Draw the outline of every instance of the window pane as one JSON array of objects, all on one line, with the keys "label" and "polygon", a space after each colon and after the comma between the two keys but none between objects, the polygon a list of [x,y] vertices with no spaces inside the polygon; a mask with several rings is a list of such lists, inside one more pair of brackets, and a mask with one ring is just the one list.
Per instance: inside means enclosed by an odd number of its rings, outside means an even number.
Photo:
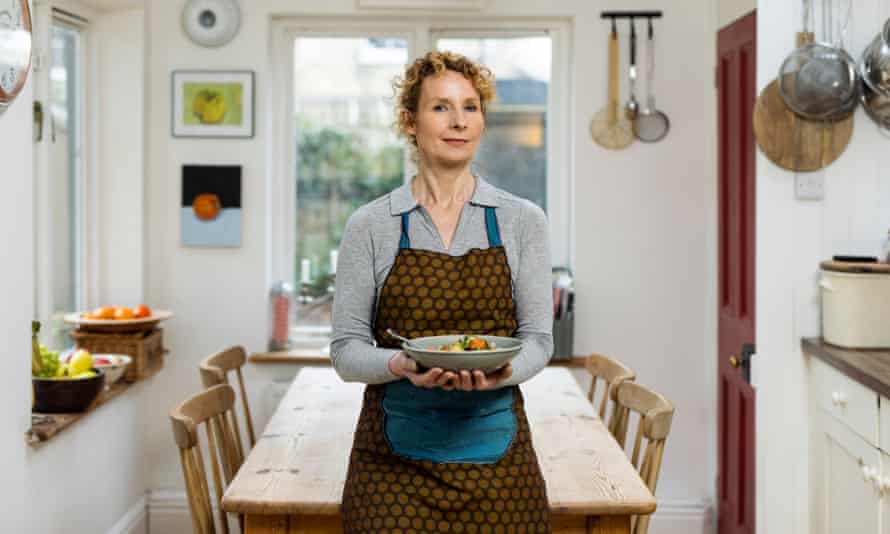
[{"label": "window pane", "polygon": [[495,75],[497,97],[487,110],[486,128],[476,159],[476,166],[484,177],[497,186],[534,202],[547,211],[546,116],[551,68],[551,38],[546,36],[532,37],[460,38],[442,38],[437,40],[437,49],[460,53],[488,67]]},{"label": "window pane", "polygon": [[73,344],[68,335],[71,327],[63,322],[61,318],[64,313],[82,309],[81,266],[82,237],[83,233],[81,211],[82,184],[81,167],[82,142],[80,131],[81,74],[79,61],[81,37],[79,31],[64,25],[52,24],[52,64],[50,72],[51,110],[51,135],[53,139],[50,145],[50,201],[52,217],[51,235],[53,255],[52,259],[53,287],[48,289],[52,294],[52,317],[43,318],[44,324],[49,320],[49,341],[52,347],[63,347]]},{"label": "window pane", "polygon": [[296,168],[297,194],[295,276],[303,292],[298,314],[298,324],[302,326],[323,326],[331,324],[331,252],[338,247],[346,221],[356,208],[403,184],[404,162],[403,142],[398,140],[392,127],[394,120],[391,81],[402,73],[407,62],[407,42],[402,39],[333,38],[296,38],[294,45],[294,103],[297,146]]}]

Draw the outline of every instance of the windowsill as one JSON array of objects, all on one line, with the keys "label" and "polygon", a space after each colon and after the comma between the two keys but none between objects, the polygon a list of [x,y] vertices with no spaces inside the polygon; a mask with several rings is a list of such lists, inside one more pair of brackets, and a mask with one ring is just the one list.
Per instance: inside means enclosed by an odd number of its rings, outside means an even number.
[{"label": "windowsill", "polygon": [[[110,402],[135,385],[157,374],[164,365],[161,363],[150,370],[146,376],[134,382],[127,382],[121,379],[109,388],[100,393],[96,400],[84,412],[74,413],[54,413],[50,414],[32,413],[32,427],[25,432],[25,440],[32,447],[37,448],[77,422],[93,413],[100,407]],[[39,416],[43,421],[35,423],[35,416]]]}]

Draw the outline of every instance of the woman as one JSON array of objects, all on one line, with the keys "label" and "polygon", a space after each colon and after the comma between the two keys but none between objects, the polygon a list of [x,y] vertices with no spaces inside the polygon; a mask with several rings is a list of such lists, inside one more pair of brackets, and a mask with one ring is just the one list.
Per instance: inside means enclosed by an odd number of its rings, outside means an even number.
[{"label": "woman", "polygon": [[[343,380],[368,383],[353,444],[342,507],[345,533],[542,533],[551,531],[546,491],[531,440],[519,385],[546,366],[552,351],[552,303],[547,221],[544,212],[532,203],[501,191],[469,171],[484,128],[485,109],[494,97],[494,82],[490,71],[457,54],[432,51],[409,66],[403,79],[395,84],[398,93],[397,124],[414,149],[418,172],[411,182],[358,209],[348,221],[340,247],[333,317],[332,361]],[[437,368],[422,371],[387,333],[388,328],[408,338],[461,333],[513,336],[523,339],[523,349],[513,362],[488,375],[478,370],[447,371]]]}]

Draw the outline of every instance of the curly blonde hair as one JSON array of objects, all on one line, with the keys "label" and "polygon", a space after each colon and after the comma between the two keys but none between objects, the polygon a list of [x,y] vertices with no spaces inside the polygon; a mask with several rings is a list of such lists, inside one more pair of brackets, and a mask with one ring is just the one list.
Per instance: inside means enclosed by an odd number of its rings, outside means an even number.
[{"label": "curly blonde hair", "polygon": [[447,51],[430,51],[422,57],[415,60],[406,70],[403,77],[395,79],[392,84],[396,101],[395,112],[396,118],[395,127],[399,135],[406,138],[415,150],[414,159],[416,160],[417,141],[415,136],[407,132],[407,128],[413,124],[413,117],[419,106],[423,79],[450,70],[460,73],[471,82],[480,98],[481,108],[484,117],[489,103],[496,97],[494,74],[489,69],[460,54]]}]

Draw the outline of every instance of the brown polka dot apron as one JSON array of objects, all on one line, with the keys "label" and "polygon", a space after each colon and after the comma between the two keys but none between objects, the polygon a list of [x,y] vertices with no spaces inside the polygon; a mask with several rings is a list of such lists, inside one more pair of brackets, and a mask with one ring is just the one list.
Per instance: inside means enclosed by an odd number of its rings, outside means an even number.
[{"label": "brown polka dot apron", "polygon": [[[516,534],[547,533],[551,531],[548,499],[531,438],[520,389],[514,386],[479,392],[450,391],[414,387],[407,379],[385,384],[367,386],[355,435],[342,502],[344,534],[417,534],[440,533],[471,534]],[[379,295],[373,331],[379,347],[399,348],[398,342],[384,333],[390,328],[408,338],[455,334],[480,334],[514,336],[517,326],[510,268],[499,234],[495,209],[487,206],[485,219],[489,243],[488,249],[473,249],[461,256],[410,248],[408,233],[409,212],[403,214],[399,252]]]}]

